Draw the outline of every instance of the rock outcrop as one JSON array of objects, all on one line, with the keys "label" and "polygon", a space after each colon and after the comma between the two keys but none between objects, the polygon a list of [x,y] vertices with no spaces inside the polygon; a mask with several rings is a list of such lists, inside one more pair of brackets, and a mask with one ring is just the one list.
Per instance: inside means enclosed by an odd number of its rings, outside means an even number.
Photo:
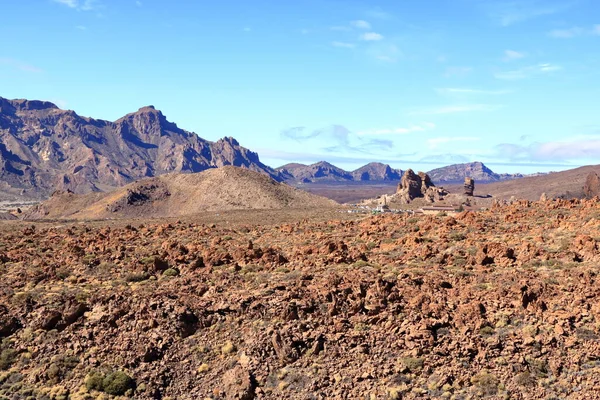
[{"label": "rock outcrop", "polygon": [[429,176],[423,172],[416,174],[412,169],[408,169],[404,174],[399,185],[398,186],[396,196],[404,203],[409,203],[417,198],[424,198],[426,201],[431,203],[442,200],[448,192],[442,188],[436,187],[432,182]]},{"label": "rock outcrop", "polygon": [[474,194],[475,182],[473,178],[467,177],[466,177],[464,181],[464,193],[468,196],[473,196]]},{"label": "rock outcrop", "polygon": [[590,172],[587,177],[583,190],[586,198],[592,198],[600,195],[600,178],[596,172]]}]

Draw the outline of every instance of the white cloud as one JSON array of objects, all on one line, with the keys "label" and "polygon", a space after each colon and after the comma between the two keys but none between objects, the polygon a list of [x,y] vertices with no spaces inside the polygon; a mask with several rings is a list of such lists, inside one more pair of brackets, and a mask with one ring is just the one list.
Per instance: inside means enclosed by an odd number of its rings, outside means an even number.
[{"label": "white cloud", "polygon": [[95,10],[100,8],[99,0],[52,0],[56,3],[64,5],[70,8],[82,11],[88,11]]},{"label": "white cloud", "polygon": [[572,0],[568,1],[564,0],[559,1],[543,0],[521,0],[517,1],[511,0],[506,0],[502,1],[481,1],[480,3],[484,8],[488,15],[502,26],[506,27],[518,23],[544,16],[556,14],[564,11],[568,9],[576,3],[576,0]]},{"label": "white cloud", "polygon": [[5,65],[19,70],[25,72],[36,73],[40,73],[44,71],[41,68],[28,64],[16,59],[10,58],[0,58],[0,65]]},{"label": "white cloud", "polygon": [[77,8],[78,6],[78,0],[53,0],[57,3],[65,5],[71,8]]},{"label": "white cloud", "polygon": [[350,49],[355,47],[355,44],[351,43],[335,41],[331,43],[332,46],[340,48],[346,48]]},{"label": "white cloud", "polygon": [[424,132],[430,130],[435,129],[436,125],[432,123],[427,122],[419,125],[412,125],[408,127],[402,128],[393,128],[375,129],[363,131],[356,133],[359,135],[372,135],[376,136],[381,135],[401,135],[418,132]]},{"label": "white cloud", "polygon": [[565,29],[556,29],[549,32],[548,36],[561,39],[566,39],[583,36],[596,35],[600,35],[600,25],[594,25],[593,27],[589,28],[574,27]]},{"label": "white cloud", "polygon": [[369,22],[362,20],[356,20],[351,22],[350,24],[354,27],[359,29],[363,29],[367,30],[371,28],[371,24]]},{"label": "white cloud", "polygon": [[562,70],[561,66],[548,63],[544,63],[536,65],[529,66],[516,70],[495,73],[494,76],[496,79],[505,80],[519,80],[528,78],[533,76],[546,74]]},{"label": "white cloud", "polygon": [[366,52],[368,56],[373,58],[378,61],[386,63],[394,63],[402,56],[402,52],[400,50],[396,45],[388,43],[382,42],[371,42],[371,44],[368,48]]},{"label": "white cloud", "polygon": [[506,61],[510,61],[524,58],[526,57],[526,53],[512,50],[505,50],[503,60]]},{"label": "white cloud", "polygon": [[570,140],[535,143],[526,146],[510,143],[499,144],[496,148],[497,152],[514,160],[549,161],[560,162],[572,160],[590,160],[600,158],[600,138],[597,136],[589,136],[581,135]]},{"label": "white cloud", "polygon": [[436,138],[432,138],[427,140],[428,147],[431,149],[436,149],[441,145],[450,143],[455,142],[472,142],[481,140],[479,137],[438,137]]},{"label": "white cloud", "polygon": [[556,29],[549,32],[548,35],[555,38],[571,38],[583,35],[585,32],[584,28],[578,27],[572,27],[574,28],[562,29]]},{"label": "white cloud", "polygon": [[461,113],[473,112],[486,111],[492,111],[501,107],[496,105],[480,104],[466,104],[464,105],[457,105],[443,106],[432,108],[426,109],[416,110],[409,112],[409,115],[439,115]]},{"label": "white cloud", "polygon": [[369,32],[362,34],[360,37],[361,40],[366,41],[379,41],[383,39],[384,38],[381,34],[373,32]]}]

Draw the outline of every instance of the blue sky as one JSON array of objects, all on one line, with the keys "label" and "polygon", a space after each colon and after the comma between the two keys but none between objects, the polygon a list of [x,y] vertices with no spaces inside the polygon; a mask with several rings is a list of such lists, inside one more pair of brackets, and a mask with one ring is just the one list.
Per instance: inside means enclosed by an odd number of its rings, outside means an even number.
[{"label": "blue sky", "polygon": [[454,162],[483,161],[497,172],[528,172],[558,170],[600,162],[600,4],[595,0],[393,0],[372,1],[174,0],[0,0],[0,97],[50,100],[81,115],[113,120],[150,103],[163,111],[172,122],[209,140],[231,135],[259,154],[268,165],[326,160],[350,170],[370,161],[383,161],[395,167],[426,170]]}]

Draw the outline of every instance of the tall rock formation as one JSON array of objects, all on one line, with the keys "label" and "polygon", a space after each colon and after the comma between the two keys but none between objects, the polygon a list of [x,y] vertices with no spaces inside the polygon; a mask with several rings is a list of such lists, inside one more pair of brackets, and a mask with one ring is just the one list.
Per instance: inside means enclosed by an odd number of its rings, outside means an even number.
[{"label": "tall rock formation", "polygon": [[587,177],[583,190],[584,194],[587,198],[592,198],[600,195],[600,178],[596,172],[590,172]]},{"label": "tall rock formation", "polygon": [[474,194],[475,185],[475,181],[473,178],[469,177],[465,177],[464,184],[464,193],[468,196],[473,196]]},{"label": "tall rock formation", "polygon": [[257,154],[240,146],[235,139],[228,137],[215,142],[208,141],[169,122],[163,114],[152,106],[144,107],[113,122],[79,116],[73,111],[62,110],[52,103],[39,101],[0,99],[0,194],[43,199],[56,190],[68,190],[78,193],[104,190],[124,185],[140,178],[156,176],[171,172],[190,173],[227,165],[238,166],[266,174],[277,180],[282,180],[280,173],[261,163]]},{"label": "tall rock formation", "polygon": [[411,169],[405,170],[405,172],[398,186],[396,195],[402,202],[407,204],[418,198],[424,198],[426,201],[431,203],[442,200],[448,192],[442,188],[435,187],[427,173],[421,172],[417,174]]}]

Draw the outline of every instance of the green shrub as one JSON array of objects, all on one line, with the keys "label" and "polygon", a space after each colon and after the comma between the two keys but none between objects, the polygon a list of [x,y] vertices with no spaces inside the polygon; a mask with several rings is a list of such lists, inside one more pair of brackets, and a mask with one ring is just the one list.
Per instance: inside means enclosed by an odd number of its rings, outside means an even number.
[{"label": "green shrub", "polygon": [[116,371],[107,375],[103,380],[102,384],[104,392],[108,394],[115,395],[122,395],[130,389],[134,389],[134,382],[132,378],[125,373],[121,371]]},{"label": "green shrub", "polygon": [[141,282],[149,279],[151,275],[147,272],[142,272],[140,273],[132,273],[127,275],[125,279],[128,282]]},{"label": "green shrub", "polygon": [[166,269],[163,273],[164,276],[173,277],[177,276],[179,275],[179,271],[177,269],[173,268]]},{"label": "green shrub", "polygon": [[102,391],[103,389],[103,383],[104,377],[101,373],[97,372],[93,372],[86,377],[85,382],[86,389],[89,391],[95,390],[98,391]]},{"label": "green shrub", "polygon": [[0,354],[0,370],[6,370],[10,368],[15,361],[16,359],[17,353],[15,350],[11,349],[4,349]]},{"label": "green shrub", "polygon": [[400,360],[403,366],[412,372],[418,371],[419,370],[423,368],[424,364],[424,360],[421,358],[405,357]]},{"label": "green shrub", "polygon": [[499,382],[497,377],[487,372],[483,372],[477,375],[476,375],[471,378],[471,382],[475,385],[481,390],[482,394],[491,396],[497,393],[498,389]]}]

